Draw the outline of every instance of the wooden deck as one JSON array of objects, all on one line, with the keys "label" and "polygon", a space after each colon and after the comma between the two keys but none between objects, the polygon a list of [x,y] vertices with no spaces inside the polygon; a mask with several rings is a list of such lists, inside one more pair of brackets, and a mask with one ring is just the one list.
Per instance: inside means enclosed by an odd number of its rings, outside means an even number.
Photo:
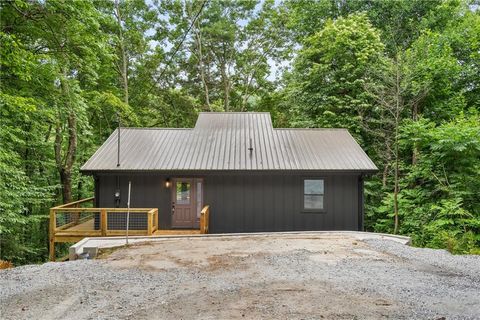
[{"label": "wooden deck", "polygon": [[[90,232],[90,231],[94,230],[94,219],[90,219],[85,222],[63,230],[56,233],[57,236],[66,235],[70,235],[72,231],[86,231]],[[154,231],[152,235],[180,235],[197,234],[201,234],[200,229],[163,229]],[[138,233],[138,230],[130,230],[130,235],[131,232]],[[125,230],[118,230],[118,232],[125,233]]]},{"label": "wooden deck", "polygon": [[166,229],[164,230],[159,230],[155,231],[153,235],[155,236],[164,235],[182,235],[197,234],[201,234],[201,231],[198,229]]},{"label": "wooden deck", "polygon": [[[129,210],[131,218],[136,215],[142,215],[146,219],[143,225],[137,225],[135,230],[129,230],[127,235],[134,236],[150,236],[173,235],[203,234],[208,233],[209,217],[209,206],[205,206],[201,213],[199,229],[159,229],[158,222],[158,208],[105,208],[81,207],[87,203],[93,202],[94,198],[90,198],[55,207],[50,209],[50,260],[55,261],[55,243],[66,242],[77,242],[87,237],[95,237],[126,236],[125,226],[117,224],[114,229],[110,229],[108,221],[114,223],[118,222],[118,217],[114,217],[119,214],[123,215],[120,220],[125,219],[125,213]],[[97,223],[95,225],[95,219],[97,219]]]},{"label": "wooden deck", "polygon": [[[74,226],[63,230],[64,231],[67,233],[70,231],[89,231],[94,230],[94,219],[90,219],[85,222]],[[60,231],[59,233],[61,233]]]}]

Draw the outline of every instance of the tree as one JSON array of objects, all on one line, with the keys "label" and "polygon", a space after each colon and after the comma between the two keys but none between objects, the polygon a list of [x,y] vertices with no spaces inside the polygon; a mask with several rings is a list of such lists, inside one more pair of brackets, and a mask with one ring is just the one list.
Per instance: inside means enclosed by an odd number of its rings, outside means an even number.
[{"label": "tree", "polygon": [[479,183],[480,129],[478,112],[474,111],[467,114],[461,114],[455,119],[438,125],[434,122],[421,117],[418,121],[406,121],[402,127],[400,145],[401,149],[408,150],[415,144],[419,150],[418,162],[414,165],[405,167],[407,173],[401,183],[409,188],[403,188],[401,196],[403,205],[402,212],[404,222],[399,230],[403,233],[411,234],[416,245],[440,248],[447,248],[454,253],[478,253],[479,241],[478,235],[480,231]]},{"label": "tree", "polygon": [[287,40],[286,18],[283,14],[283,9],[270,0],[265,2],[255,1],[227,1],[191,2],[179,3],[174,1],[161,3],[159,10],[170,14],[168,19],[171,30],[170,42],[175,43],[176,39],[192,26],[192,34],[187,36],[181,51],[176,58],[172,68],[177,68],[172,81],[186,89],[201,102],[204,110],[244,111],[249,109],[255,99],[272,89],[271,82],[267,78],[270,73],[270,64],[282,61],[288,56],[289,48],[283,45]]},{"label": "tree", "polygon": [[377,81],[373,84],[368,85],[364,88],[375,98],[380,114],[382,120],[381,127],[377,129],[383,139],[385,148],[384,151],[385,166],[383,180],[383,186],[386,187],[386,182],[390,160],[393,160],[394,175],[393,193],[394,215],[394,234],[398,233],[399,227],[399,203],[398,196],[400,192],[400,168],[401,156],[399,152],[400,135],[400,126],[410,105],[416,105],[428,89],[423,87],[419,92],[418,95],[409,101],[408,97],[410,86],[412,82],[411,75],[406,67],[403,56],[399,53],[394,60],[385,60],[385,67],[376,72]]},{"label": "tree", "polygon": [[340,127],[347,128],[358,137],[362,137],[364,124],[371,115],[372,98],[364,91],[365,83],[370,82],[369,75],[370,70],[378,68],[381,62],[383,47],[378,32],[372,26],[365,15],[361,14],[326,22],[325,27],[306,41],[306,46],[299,54],[296,60],[294,70],[287,80],[291,83],[287,87],[291,101],[293,117],[293,125],[311,127]]}]

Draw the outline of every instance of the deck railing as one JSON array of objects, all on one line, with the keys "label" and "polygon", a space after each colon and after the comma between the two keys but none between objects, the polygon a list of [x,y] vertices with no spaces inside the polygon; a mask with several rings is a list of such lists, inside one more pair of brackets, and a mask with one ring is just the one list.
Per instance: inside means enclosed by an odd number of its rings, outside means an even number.
[{"label": "deck railing", "polygon": [[209,232],[209,214],[210,216],[209,204],[202,209],[200,217],[200,233],[203,234],[208,234]]},{"label": "deck railing", "polygon": [[[78,241],[85,237],[114,236],[121,236],[126,234],[126,226],[127,208],[97,208],[93,207],[94,198],[89,198],[58,206],[50,209],[50,259],[54,261],[55,255],[54,242],[71,242]],[[158,208],[130,208],[129,229],[129,235],[152,235],[158,228]]]},{"label": "deck railing", "polygon": [[[93,207],[94,203],[93,197],[58,206],[50,209],[50,230],[49,234],[50,248],[50,260],[55,261],[55,243],[60,242],[75,242],[87,237],[118,236],[126,235],[126,226],[127,212],[129,209],[129,235],[153,235],[159,229],[158,220],[158,208],[99,208]],[[209,233],[209,219],[210,213],[209,206],[207,205],[201,210],[200,223],[200,233],[205,234]]]}]

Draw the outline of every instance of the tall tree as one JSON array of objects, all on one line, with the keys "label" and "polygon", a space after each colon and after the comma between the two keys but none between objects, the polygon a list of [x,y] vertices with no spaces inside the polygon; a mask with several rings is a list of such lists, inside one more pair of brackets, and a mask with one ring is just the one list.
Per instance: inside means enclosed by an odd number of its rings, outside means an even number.
[{"label": "tall tree", "polygon": [[126,40],[123,33],[123,13],[120,7],[119,0],[115,0],[114,5],[114,14],[117,20],[118,38],[119,63],[117,66],[118,71],[120,75],[123,88],[124,103],[128,105],[129,103],[128,75],[128,61],[126,49]]},{"label": "tall tree", "polygon": [[[405,64],[405,59],[401,53],[394,59],[386,61],[384,68],[376,73],[378,81],[373,84],[367,85],[365,89],[373,96],[381,110],[380,111],[382,122],[381,128],[376,128],[381,130],[385,148],[383,154],[385,154],[385,168],[389,168],[389,162],[393,159],[393,181],[394,225],[393,234],[398,233],[399,227],[399,203],[398,196],[400,192],[400,164],[402,160],[399,149],[400,137],[400,126],[410,105],[417,105],[416,100],[409,101],[407,97],[412,80]],[[386,188],[386,174],[388,174],[388,170],[384,170],[383,184]],[[422,94],[427,90],[423,89]]]},{"label": "tall tree", "polygon": [[347,128],[358,137],[362,137],[364,122],[368,120],[372,112],[372,99],[364,89],[365,83],[370,81],[370,70],[378,68],[381,62],[383,48],[378,31],[373,28],[365,15],[361,14],[326,22],[325,27],[306,41],[306,46],[299,54],[295,63],[295,68],[288,79],[289,83],[286,89],[289,93],[294,117],[292,124],[310,127],[342,127]]},{"label": "tall tree", "polygon": [[172,30],[170,42],[174,43],[179,36],[186,33],[191,26],[192,33],[186,37],[181,51],[176,58],[174,68],[177,68],[175,81],[200,100],[207,110],[241,111],[250,109],[252,100],[271,89],[271,82],[268,78],[271,72],[271,65],[286,60],[289,47],[283,44],[288,43],[286,21],[283,7],[275,5],[274,1],[240,1],[234,2],[217,0],[205,2],[195,1],[182,3],[176,2],[161,2],[159,9],[169,13],[168,21]]}]

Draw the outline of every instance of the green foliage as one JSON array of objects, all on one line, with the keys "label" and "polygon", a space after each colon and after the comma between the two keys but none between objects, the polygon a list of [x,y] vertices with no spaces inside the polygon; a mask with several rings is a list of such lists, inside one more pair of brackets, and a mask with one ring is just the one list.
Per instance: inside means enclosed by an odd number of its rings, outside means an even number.
[{"label": "green foliage", "polygon": [[[420,155],[418,161],[415,165],[409,165],[405,169],[408,173],[402,178],[400,198],[401,233],[411,235],[415,245],[437,248],[445,248],[455,253],[476,253],[480,245],[480,139],[480,117],[475,114],[467,116],[460,116],[453,121],[436,126],[432,121],[424,119],[415,122],[411,121],[405,123],[402,132],[402,147],[406,149],[411,148],[413,143],[417,145]],[[377,207],[370,208],[370,214],[375,222],[374,229],[378,231],[387,232],[392,231],[392,224],[391,215],[393,204],[391,193],[386,192],[381,205]]]},{"label": "green foliage", "polygon": [[[455,253],[479,253],[480,156],[478,149],[480,145],[479,90],[478,76],[480,21],[479,11],[462,1],[287,1],[286,6],[290,13],[288,25],[302,48],[296,58],[293,71],[284,76],[284,89],[272,96],[281,115],[286,115],[290,126],[325,127],[348,127],[379,167],[379,173],[366,181],[365,192],[366,230],[382,232],[394,232],[394,183],[396,159],[399,164],[399,184],[398,203],[400,223],[399,233],[412,236],[415,245],[447,249]],[[394,150],[399,145],[398,155]]]},{"label": "green foliage", "polygon": [[306,46],[299,54],[287,88],[294,104],[291,110],[293,117],[292,125],[296,126],[317,127],[342,127],[347,128],[358,137],[362,131],[362,122],[372,111],[372,99],[364,88],[366,82],[370,81],[368,74],[370,69],[379,67],[384,46],[381,42],[378,31],[374,29],[365,14],[356,14],[344,18],[340,18],[334,21],[330,20],[326,22],[324,28],[305,40]]},{"label": "green foliage", "polygon": [[[49,155],[44,151],[32,154],[36,144],[40,146],[45,145],[37,135],[38,131],[38,121],[42,119],[33,99],[26,99],[22,97],[14,97],[3,94],[0,97],[0,232],[0,252],[2,259],[12,261],[16,263],[23,263],[31,261],[38,261],[38,257],[47,252],[45,245],[47,241],[45,232],[37,239],[30,239],[30,231],[46,222],[46,217],[39,209],[51,203],[54,192],[57,187],[55,183],[49,184],[41,174],[49,167],[48,161],[38,163]],[[28,127],[31,131],[24,129]]]}]

